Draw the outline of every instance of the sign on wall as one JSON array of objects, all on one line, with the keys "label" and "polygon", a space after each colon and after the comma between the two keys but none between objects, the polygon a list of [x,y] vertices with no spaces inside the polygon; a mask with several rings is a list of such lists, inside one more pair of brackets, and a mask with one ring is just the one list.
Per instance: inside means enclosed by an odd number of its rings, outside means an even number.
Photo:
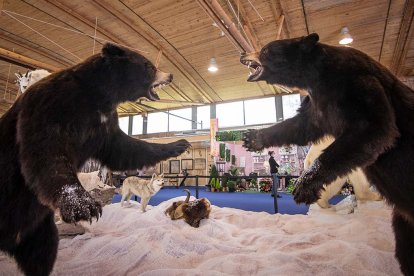
[{"label": "sign on wall", "polygon": [[218,156],[218,149],[216,141],[216,134],[218,130],[218,119],[216,118],[212,119],[210,119],[210,155],[213,156]]}]

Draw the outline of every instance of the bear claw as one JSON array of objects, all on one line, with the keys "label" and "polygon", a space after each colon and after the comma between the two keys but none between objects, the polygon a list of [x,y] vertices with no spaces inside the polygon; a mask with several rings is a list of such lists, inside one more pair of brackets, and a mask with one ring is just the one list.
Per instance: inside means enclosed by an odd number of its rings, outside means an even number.
[{"label": "bear claw", "polygon": [[68,223],[75,223],[81,220],[89,221],[91,224],[93,218],[99,219],[100,216],[102,216],[102,207],[100,203],[96,201],[84,190],[80,187],[70,187],[66,186],[63,190],[61,198],[59,201],[59,207],[62,219],[64,221]]},{"label": "bear claw", "polygon": [[244,134],[243,139],[242,139],[244,143],[243,146],[244,147],[249,151],[261,151],[265,147],[260,135],[259,134],[259,130],[250,129],[245,133]]},{"label": "bear claw", "polygon": [[309,205],[315,202],[320,199],[320,194],[323,189],[324,189],[323,186],[320,186],[316,184],[309,184],[305,186],[300,180],[300,178],[299,178],[295,185],[295,188],[292,193],[294,197],[294,199],[297,204],[304,203],[308,205]]}]

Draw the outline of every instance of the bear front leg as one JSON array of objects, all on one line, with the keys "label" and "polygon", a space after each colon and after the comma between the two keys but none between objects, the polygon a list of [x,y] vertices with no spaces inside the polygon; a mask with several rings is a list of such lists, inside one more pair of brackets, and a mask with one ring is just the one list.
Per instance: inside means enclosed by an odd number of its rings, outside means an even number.
[{"label": "bear front leg", "polygon": [[190,143],[183,139],[167,144],[160,144],[150,143],[130,137],[119,130],[114,134],[113,134],[103,148],[97,151],[95,158],[101,161],[101,163],[113,170],[121,171],[126,170],[140,169],[146,166],[152,166],[160,162],[169,158],[178,156],[190,147]]},{"label": "bear front leg", "polygon": [[26,185],[30,187],[35,193],[40,203],[54,210],[59,209],[63,220],[68,223],[73,223],[81,220],[92,221],[92,217],[98,219],[102,212],[101,204],[93,199],[89,194],[82,186],[77,177],[76,173],[70,160],[65,153],[57,151],[58,147],[50,146],[51,150],[43,154],[36,154],[36,152],[22,146],[21,153],[21,167],[25,180]]},{"label": "bear front leg", "polygon": [[315,141],[323,136],[325,134],[315,124],[315,119],[313,119],[310,111],[300,111],[295,117],[291,118],[267,128],[256,130],[251,129],[244,135],[243,139],[245,148],[250,151],[260,151],[266,148],[274,146],[280,146],[293,144],[300,145],[306,145],[310,142]]}]

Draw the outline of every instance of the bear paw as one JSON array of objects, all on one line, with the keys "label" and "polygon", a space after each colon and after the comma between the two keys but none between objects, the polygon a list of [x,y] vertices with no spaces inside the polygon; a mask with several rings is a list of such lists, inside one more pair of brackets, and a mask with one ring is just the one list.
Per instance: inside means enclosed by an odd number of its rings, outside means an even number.
[{"label": "bear paw", "polygon": [[264,149],[265,147],[263,139],[263,136],[261,135],[259,130],[249,129],[245,134],[244,132],[243,140],[244,142],[243,147],[244,147],[249,151],[260,151]]},{"label": "bear paw", "polygon": [[61,198],[58,202],[58,207],[60,211],[62,219],[67,223],[75,223],[81,220],[85,220],[92,223],[92,218],[94,217],[98,220],[101,215],[102,217],[102,208],[101,204],[93,199],[83,188],[75,186],[69,186],[67,185],[62,188]]},{"label": "bear paw", "polygon": [[292,193],[294,197],[295,202],[299,204],[302,203],[309,205],[319,200],[321,195],[321,192],[324,190],[323,183],[319,183],[315,181],[313,181],[305,176],[300,176],[297,180],[295,184],[295,188]]},{"label": "bear paw", "polygon": [[180,155],[189,148],[191,147],[191,145],[188,141],[184,139],[181,139],[177,141],[172,143],[166,144],[164,150],[167,155],[167,158],[171,157],[175,157]]}]

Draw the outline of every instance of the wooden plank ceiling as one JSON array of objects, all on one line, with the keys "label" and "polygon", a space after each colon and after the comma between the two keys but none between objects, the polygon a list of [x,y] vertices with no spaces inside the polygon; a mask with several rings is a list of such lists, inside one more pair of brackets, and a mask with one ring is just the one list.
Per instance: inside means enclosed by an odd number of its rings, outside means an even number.
[{"label": "wooden plank ceiling", "polygon": [[[0,0],[0,47],[54,67],[63,68],[77,63],[100,50],[105,41],[112,41],[138,50],[154,62],[161,49],[163,54],[159,69],[175,74],[173,84],[163,89],[160,94],[162,101],[144,103],[157,109],[172,109],[195,104],[228,101],[245,98],[256,98],[286,92],[286,90],[260,83],[246,83],[248,70],[239,63],[239,52],[230,41],[213,22],[200,3],[213,0],[18,0]],[[277,28],[280,16],[285,15],[281,38],[302,36],[316,31],[324,43],[338,45],[341,27],[347,26],[354,39],[352,46],[365,52],[405,79],[414,76],[414,46],[412,35],[413,0],[323,0],[219,0],[219,4],[237,26],[237,15],[245,29],[238,27],[240,32],[257,49],[277,38]],[[18,71],[25,72],[27,67],[0,54],[0,115],[6,111],[18,96],[14,73]],[[120,115],[134,114],[152,110],[137,103],[124,103],[119,108]],[[215,57],[219,67],[219,72],[210,73],[207,69],[211,57]],[[97,38],[94,42],[95,24]]]}]

